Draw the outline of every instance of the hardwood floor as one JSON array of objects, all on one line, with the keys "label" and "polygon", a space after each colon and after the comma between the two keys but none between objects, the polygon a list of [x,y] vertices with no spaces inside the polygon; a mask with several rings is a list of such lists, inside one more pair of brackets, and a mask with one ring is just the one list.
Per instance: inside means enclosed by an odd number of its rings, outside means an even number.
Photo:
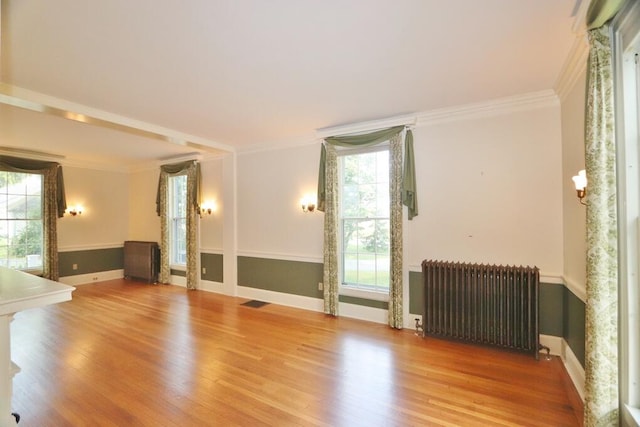
[{"label": "hardwood floor", "polygon": [[14,379],[13,409],[22,415],[20,426],[284,426],[404,426],[431,425],[454,426],[476,425],[505,426],[521,425],[574,426],[582,424],[582,406],[559,359],[536,361],[532,356],[414,336],[413,331],[395,331],[386,326],[269,304],[258,309],[241,305],[245,300],[171,286],[117,280],[77,287],[71,302],[17,313],[12,324],[12,358],[23,370]]}]

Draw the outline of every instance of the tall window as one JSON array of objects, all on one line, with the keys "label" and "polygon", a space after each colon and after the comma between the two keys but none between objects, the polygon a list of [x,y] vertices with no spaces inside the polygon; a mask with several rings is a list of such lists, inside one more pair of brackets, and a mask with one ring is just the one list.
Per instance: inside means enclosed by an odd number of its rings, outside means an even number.
[{"label": "tall window", "polygon": [[186,267],[186,199],[187,179],[187,175],[179,175],[168,178],[169,198],[170,243],[170,264],[173,266],[179,266]]},{"label": "tall window", "polygon": [[622,402],[621,425],[640,425],[640,326],[637,321],[640,311],[640,281],[639,277],[640,255],[640,24],[640,3],[629,2],[627,7],[617,18],[618,24],[615,30],[616,37],[614,43],[617,72],[615,79],[617,102],[616,110],[618,173],[619,221],[619,274],[620,344],[620,397]]},{"label": "tall window", "polygon": [[341,248],[341,275],[343,287],[348,288],[388,293],[390,272],[390,216],[389,173],[389,151],[387,147],[366,151],[349,151],[339,157],[340,200]]},{"label": "tall window", "polygon": [[7,267],[38,273],[43,272],[43,213],[42,202],[43,184],[42,175],[35,174],[0,171],[0,265]]}]

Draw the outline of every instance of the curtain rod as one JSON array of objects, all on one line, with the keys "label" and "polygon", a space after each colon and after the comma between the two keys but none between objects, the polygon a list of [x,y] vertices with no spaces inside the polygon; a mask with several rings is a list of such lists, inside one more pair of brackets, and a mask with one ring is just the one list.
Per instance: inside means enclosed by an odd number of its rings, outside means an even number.
[{"label": "curtain rod", "polygon": [[410,115],[398,116],[385,119],[362,122],[336,126],[317,129],[316,134],[317,138],[322,139],[332,136],[338,136],[358,133],[378,130],[402,125],[411,127],[416,125],[417,117],[414,113]]}]

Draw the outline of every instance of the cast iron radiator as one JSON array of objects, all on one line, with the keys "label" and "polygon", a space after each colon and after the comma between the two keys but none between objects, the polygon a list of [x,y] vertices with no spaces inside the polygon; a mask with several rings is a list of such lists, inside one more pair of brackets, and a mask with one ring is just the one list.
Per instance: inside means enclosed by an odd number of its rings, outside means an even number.
[{"label": "cast iron radiator", "polygon": [[131,241],[124,241],[124,276],[127,278],[135,278],[144,280],[151,283],[156,283],[158,279],[160,260],[159,248],[157,242]]},{"label": "cast iron radiator", "polygon": [[424,294],[423,335],[447,338],[485,345],[489,345],[534,353],[538,360],[539,341],[538,320],[539,270],[535,267],[518,267],[460,263],[425,260],[422,264],[425,283]]}]

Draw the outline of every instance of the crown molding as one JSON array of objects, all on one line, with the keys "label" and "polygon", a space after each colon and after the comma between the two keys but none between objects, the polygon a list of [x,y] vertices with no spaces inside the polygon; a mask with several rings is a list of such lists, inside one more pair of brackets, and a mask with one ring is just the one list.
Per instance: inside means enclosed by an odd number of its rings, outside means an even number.
[{"label": "crown molding", "polygon": [[479,118],[516,112],[559,105],[559,101],[557,96],[553,90],[546,90],[537,92],[507,97],[479,103],[473,103],[455,107],[438,109],[421,113],[418,113],[416,127],[425,126],[441,123],[463,120]]},{"label": "crown molding", "polygon": [[564,101],[579,79],[586,71],[586,67],[588,55],[588,44],[585,32],[575,37],[574,42],[554,86],[554,89],[561,101]]}]

